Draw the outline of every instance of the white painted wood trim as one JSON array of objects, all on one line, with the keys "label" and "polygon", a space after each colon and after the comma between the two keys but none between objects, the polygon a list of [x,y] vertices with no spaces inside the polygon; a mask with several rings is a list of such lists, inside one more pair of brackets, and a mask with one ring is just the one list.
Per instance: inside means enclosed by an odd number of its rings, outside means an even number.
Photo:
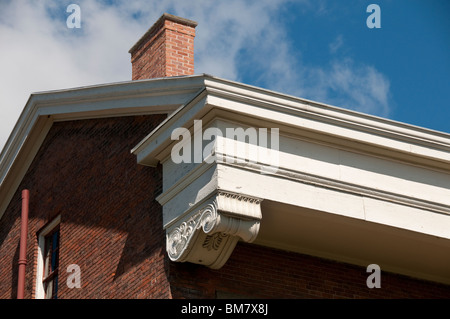
[{"label": "white painted wood trim", "polygon": [[43,285],[44,250],[45,242],[45,236],[61,223],[61,216],[59,215],[55,218],[39,232],[38,237],[38,249],[36,269],[36,282],[35,299],[45,299],[45,293]]}]

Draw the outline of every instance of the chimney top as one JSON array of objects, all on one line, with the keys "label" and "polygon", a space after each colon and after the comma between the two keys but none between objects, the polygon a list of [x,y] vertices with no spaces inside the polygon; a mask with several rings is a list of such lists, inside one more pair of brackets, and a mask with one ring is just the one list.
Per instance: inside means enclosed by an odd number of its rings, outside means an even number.
[{"label": "chimney top", "polygon": [[131,55],[132,71],[132,80],[185,75],[190,75],[194,74],[194,45],[195,29],[197,22],[170,14],[164,13],[156,22],[137,42],[129,51]]}]

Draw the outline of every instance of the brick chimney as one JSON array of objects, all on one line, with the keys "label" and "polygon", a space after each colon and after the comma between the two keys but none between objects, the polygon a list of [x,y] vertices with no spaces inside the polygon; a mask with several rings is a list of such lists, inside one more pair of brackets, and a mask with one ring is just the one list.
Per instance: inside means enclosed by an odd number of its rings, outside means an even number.
[{"label": "brick chimney", "polygon": [[132,71],[132,80],[166,77],[175,76],[190,75],[194,75],[194,42],[196,22],[169,14],[164,13],[157,21],[139,40],[129,51],[131,55]]}]

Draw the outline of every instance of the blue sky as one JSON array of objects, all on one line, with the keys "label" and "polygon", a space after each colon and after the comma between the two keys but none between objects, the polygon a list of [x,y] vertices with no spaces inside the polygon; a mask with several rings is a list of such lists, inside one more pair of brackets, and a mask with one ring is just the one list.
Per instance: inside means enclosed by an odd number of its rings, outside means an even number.
[{"label": "blue sky", "polygon": [[[440,131],[450,133],[450,21],[450,1],[444,0],[267,0],[249,1],[237,0],[217,1],[203,0],[181,1],[176,0],[54,1],[5,0],[0,2],[0,104],[0,148],[4,145],[30,94],[35,92],[131,80],[131,70],[129,49],[163,12],[167,12],[198,21],[195,43],[195,73],[205,73],[321,102]],[[81,29],[68,29],[66,7],[73,2],[81,7]],[[381,29],[369,29],[365,20],[371,13],[365,12],[368,4],[378,4],[380,8]]]}]

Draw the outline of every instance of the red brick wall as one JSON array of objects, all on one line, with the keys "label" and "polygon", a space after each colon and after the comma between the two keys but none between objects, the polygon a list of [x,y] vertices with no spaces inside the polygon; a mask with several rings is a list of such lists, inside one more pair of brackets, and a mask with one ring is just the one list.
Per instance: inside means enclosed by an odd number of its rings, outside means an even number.
[{"label": "red brick wall", "polygon": [[[49,133],[0,222],[0,298],[15,298],[17,293],[17,276],[19,248],[21,189],[30,188],[30,211],[25,298],[34,298],[34,291],[37,244],[36,232],[56,215],[61,215],[59,298],[215,298],[232,294],[249,297],[270,298],[450,298],[450,287],[382,272],[380,289],[370,289],[365,285],[368,274],[364,268],[248,244],[239,243],[223,269],[215,270],[194,264],[170,262],[165,251],[165,236],[162,226],[162,211],[155,198],[161,191],[161,167],[153,168],[137,165],[135,156],[129,151],[163,119],[164,115],[152,115],[55,123]],[[67,266],[71,264],[78,264],[81,270],[81,289],[67,287]]]},{"label": "red brick wall", "polygon": [[228,297],[233,295],[250,298],[450,298],[450,286],[415,279],[385,272],[381,268],[381,288],[367,288],[366,279],[372,273],[367,273],[365,268],[300,254],[283,251],[250,244],[238,243],[229,260],[220,270],[214,270],[190,263],[170,263],[170,275],[171,289],[173,298],[214,298],[222,296]]},{"label": "red brick wall", "polygon": [[[25,298],[33,298],[37,249],[37,231],[57,214],[61,216],[60,232],[61,240],[60,248],[59,291],[58,295],[62,298],[166,298],[170,296],[164,266],[164,249],[161,245],[165,238],[162,226],[161,208],[154,198],[161,192],[161,167],[153,168],[137,165],[136,158],[130,151],[136,144],[164,119],[165,115],[114,118],[54,123],[49,133],[0,222],[0,298],[15,298],[17,291],[17,267],[19,244],[21,200],[20,193],[23,188],[30,189],[30,211]],[[81,272],[81,289],[69,289],[66,284],[69,264],[79,264]]]}]

